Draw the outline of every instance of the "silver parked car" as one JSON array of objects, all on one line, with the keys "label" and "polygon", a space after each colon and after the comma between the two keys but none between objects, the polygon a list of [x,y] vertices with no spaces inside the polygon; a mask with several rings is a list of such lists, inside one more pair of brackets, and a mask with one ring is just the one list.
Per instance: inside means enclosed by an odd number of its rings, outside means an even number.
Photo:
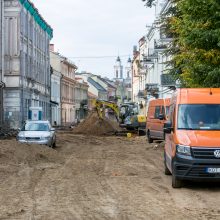
[{"label": "silver parked car", "polygon": [[55,147],[56,145],[56,138],[55,129],[51,127],[51,125],[49,121],[26,121],[26,122],[23,127],[20,131],[17,136],[17,140],[22,143],[31,143],[38,144],[47,145],[51,147]]}]

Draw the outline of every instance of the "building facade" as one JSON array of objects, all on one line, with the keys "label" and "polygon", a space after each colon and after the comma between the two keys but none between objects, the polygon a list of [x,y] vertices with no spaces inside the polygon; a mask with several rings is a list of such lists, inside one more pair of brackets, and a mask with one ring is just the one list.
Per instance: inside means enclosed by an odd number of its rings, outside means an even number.
[{"label": "building facade", "polygon": [[132,64],[132,97],[133,101],[140,103],[141,101],[144,106],[143,111],[147,111],[149,100],[157,98],[166,98],[170,97],[176,84],[170,75],[165,72],[167,68],[166,63],[170,58],[164,51],[169,47],[169,44],[172,39],[172,37],[165,34],[163,23],[161,22],[170,6],[171,1],[167,0],[156,0],[153,5],[155,13],[155,19],[152,25],[148,27],[146,35],[139,40],[139,47],[134,53]]},{"label": "building facade", "polygon": [[77,77],[79,77],[83,79],[86,83],[88,83],[89,88],[88,89],[89,94],[92,94],[92,96],[97,97],[99,99],[103,100],[107,100],[108,98],[108,91],[101,85],[96,81],[96,76],[94,74],[85,72],[81,72],[83,73],[77,73]]},{"label": "building facade", "polygon": [[[116,62],[114,66],[114,82],[116,89],[116,95],[118,104],[120,104],[124,102],[132,100],[131,99],[131,74],[131,61],[129,57],[126,67],[124,68],[121,61],[120,57],[118,56],[116,60]],[[124,71],[125,69],[126,74],[124,77]]]},{"label": "building facade", "polygon": [[77,122],[83,119],[87,116],[88,112],[88,90],[89,86],[82,78],[76,77],[75,96],[76,110],[75,117]]},{"label": "building facade", "polygon": [[29,106],[39,106],[43,108],[43,119],[51,120],[50,101],[50,91],[51,87],[50,82],[50,71],[49,48],[49,43],[53,35],[53,30],[41,16],[38,11],[29,0],[3,0],[4,5],[3,28],[3,49],[4,47],[2,62],[5,65],[1,65],[1,79],[5,86],[3,90],[3,116],[2,116],[4,123],[13,128],[18,128],[28,117]]},{"label": "building facade", "polygon": [[3,66],[4,57],[3,46],[4,32],[3,28],[4,14],[4,1],[0,1],[0,129],[3,125],[3,89],[4,85],[3,80],[4,73],[3,72]]},{"label": "building facade", "polygon": [[76,82],[75,77],[75,73],[77,69],[77,66],[69,60],[67,58],[63,57],[64,58],[61,63],[61,71],[62,75],[61,82],[61,121],[62,125],[67,126],[72,124],[75,123],[76,116],[76,112],[75,93]]},{"label": "building facade", "polygon": [[57,125],[60,126],[61,124],[61,80],[62,76],[61,63],[63,59],[64,58],[54,51],[54,46],[52,43],[50,46],[50,55],[51,75],[51,116],[52,120],[51,120],[53,125]]},{"label": "building facade", "polygon": [[103,78],[100,76],[95,75],[91,76],[93,80],[94,80],[102,86],[107,92],[107,99],[105,100],[110,101],[115,101],[116,95],[116,88],[113,84],[115,83],[111,83],[109,79]]}]

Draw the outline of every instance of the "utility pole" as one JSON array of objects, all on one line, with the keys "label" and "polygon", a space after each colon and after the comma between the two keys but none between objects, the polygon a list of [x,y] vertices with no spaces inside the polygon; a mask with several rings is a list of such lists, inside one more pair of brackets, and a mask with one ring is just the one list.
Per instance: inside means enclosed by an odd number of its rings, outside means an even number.
[{"label": "utility pole", "polygon": [[4,0],[0,0],[0,129],[3,125],[3,93],[4,81],[3,83],[4,75]]}]

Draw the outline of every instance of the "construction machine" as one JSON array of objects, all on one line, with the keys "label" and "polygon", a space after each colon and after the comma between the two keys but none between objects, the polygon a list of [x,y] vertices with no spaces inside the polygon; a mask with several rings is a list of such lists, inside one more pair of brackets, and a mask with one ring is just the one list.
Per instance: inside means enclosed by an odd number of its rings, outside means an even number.
[{"label": "construction machine", "polygon": [[122,112],[125,114],[121,114],[123,124],[121,124],[121,127],[125,127],[128,130],[137,130],[140,135],[145,135],[146,129],[146,116],[144,115],[139,114],[139,107],[137,103],[133,102],[129,102],[127,103],[123,103],[120,107],[120,112]]},{"label": "construction machine", "polygon": [[100,119],[103,119],[104,117],[105,112],[106,108],[112,110],[118,122],[119,122],[119,118],[120,112],[118,105],[113,102],[107,101],[96,99],[95,99],[93,103],[97,111],[97,113]]},{"label": "construction machine", "polygon": [[97,111],[99,118],[103,119],[104,117],[105,112],[106,108],[112,110],[118,122],[120,127],[123,127],[130,131],[138,131],[139,135],[145,134],[146,128],[146,116],[142,115],[139,114],[138,104],[134,103],[135,102],[124,103],[119,106],[115,103],[113,102],[96,99],[95,101],[94,99],[94,105]]}]

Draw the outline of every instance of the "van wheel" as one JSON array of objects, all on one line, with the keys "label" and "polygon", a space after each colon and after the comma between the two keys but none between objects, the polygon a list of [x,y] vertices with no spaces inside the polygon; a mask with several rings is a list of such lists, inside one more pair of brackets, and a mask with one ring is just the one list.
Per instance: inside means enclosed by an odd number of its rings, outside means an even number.
[{"label": "van wheel", "polygon": [[164,174],[167,175],[171,175],[171,173],[166,164],[165,150],[164,152]]},{"label": "van wheel", "polygon": [[177,179],[175,174],[174,173],[173,171],[172,176],[172,187],[175,188],[181,188],[182,186],[182,180]]},{"label": "van wheel", "polygon": [[150,135],[150,131],[148,129],[147,135],[148,143],[153,143],[153,140]]}]

